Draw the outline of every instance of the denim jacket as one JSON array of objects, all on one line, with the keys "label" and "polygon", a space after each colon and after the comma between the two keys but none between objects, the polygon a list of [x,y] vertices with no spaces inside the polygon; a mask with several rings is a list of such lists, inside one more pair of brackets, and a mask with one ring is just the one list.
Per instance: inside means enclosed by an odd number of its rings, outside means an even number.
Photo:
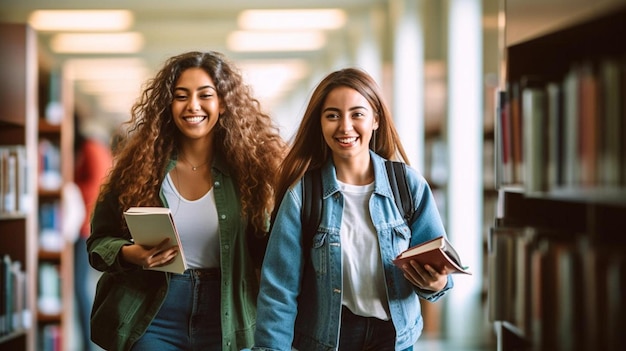
[{"label": "denim jacket", "polygon": [[[328,162],[322,169],[323,189],[323,210],[319,227],[313,239],[311,254],[313,274],[303,274],[305,267],[303,260],[301,239],[302,235],[301,211],[302,203],[302,180],[293,186],[285,195],[280,205],[270,237],[261,273],[261,286],[258,300],[257,321],[254,351],[269,350],[289,351],[293,348],[302,351],[337,350],[339,337],[342,305],[342,272],[340,226],[342,221],[343,197],[336,179],[336,171],[332,162]],[[414,195],[415,207],[419,213],[416,220],[408,227],[394,201],[384,164],[384,159],[370,151],[375,173],[374,191],[369,203],[371,217],[377,233],[383,265],[390,313],[396,332],[396,349],[400,350],[412,346],[421,334],[423,326],[419,297],[433,302],[454,286],[450,275],[446,287],[437,293],[419,289],[404,278],[402,271],[393,264],[392,260],[402,251],[417,244],[446,234],[430,189],[426,181],[414,168],[406,167],[409,187]]]},{"label": "denim jacket", "polygon": [[[97,203],[92,221],[92,232],[87,242],[90,264],[96,269],[104,272],[99,280],[91,316],[91,333],[93,342],[108,350],[129,350],[132,346],[143,334],[155,316],[166,297],[170,277],[169,273],[148,270],[122,261],[120,257],[121,246],[131,244],[130,235],[127,229],[123,229],[120,222],[122,214],[115,194],[109,193],[105,200]],[[222,350],[237,350],[251,345],[255,323],[258,282],[254,266],[248,253],[245,232],[247,222],[240,214],[240,204],[238,192],[225,164],[217,158],[212,167],[214,195],[218,214],[220,230],[221,301]],[[174,160],[168,165],[167,172],[175,166]],[[165,207],[167,203],[161,191],[160,196]]]}]

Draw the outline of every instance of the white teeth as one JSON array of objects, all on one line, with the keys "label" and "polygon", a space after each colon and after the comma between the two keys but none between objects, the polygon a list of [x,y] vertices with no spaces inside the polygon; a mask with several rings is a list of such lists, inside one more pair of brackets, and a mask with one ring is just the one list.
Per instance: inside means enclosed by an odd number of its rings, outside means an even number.
[{"label": "white teeth", "polygon": [[203,120],[205,118],[201,116],[197,116],[195,117],[188,117],[184,119],[187,121],[193,123],[197,123]]},{"label": "white teeth", "polygon": [[352,137],[348,138],[338,138],[338,141],[341,143],[352,143],[356,141],[357,139],[357,137]]}]

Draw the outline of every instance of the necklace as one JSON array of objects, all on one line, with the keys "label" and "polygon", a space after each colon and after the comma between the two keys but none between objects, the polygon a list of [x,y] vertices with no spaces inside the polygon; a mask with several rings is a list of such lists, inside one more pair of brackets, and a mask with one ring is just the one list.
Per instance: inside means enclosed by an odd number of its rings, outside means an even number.
[{"label": "necklace", "polygon": [[203,163],[199,165],[195,166],[181,153],[181,159],[182,159],[190,165],[192,169],[192,171],[197,171],[198,169],[199,168],[205,166],[208,162],[208,160]]}]

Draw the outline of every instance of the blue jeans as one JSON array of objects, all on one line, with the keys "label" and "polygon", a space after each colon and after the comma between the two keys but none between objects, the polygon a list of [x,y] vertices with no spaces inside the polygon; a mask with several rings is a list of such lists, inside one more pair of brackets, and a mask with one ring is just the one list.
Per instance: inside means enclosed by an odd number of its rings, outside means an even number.
[{"label": "blue jeans", "polygon": [[222,341],[220,315],[220,278],[218,269],[203,269],[201,270],[188,270],[181,274],[171,274],[167,297],[158,313],[144,334],[132,347],[132,351],[150,351],[154,350],[165,351],[192,350],[215,351],[222,350]]},{"label": "blue jeans", "polygon": [[[385,321],[371,317],[364,317],[353,314],[349,309],[344,306],[342,308],[342,318],[340,330],[339,351],[395,351],[395,329],[392,321]],[[402,351],[413,351],[412,346]]]}]

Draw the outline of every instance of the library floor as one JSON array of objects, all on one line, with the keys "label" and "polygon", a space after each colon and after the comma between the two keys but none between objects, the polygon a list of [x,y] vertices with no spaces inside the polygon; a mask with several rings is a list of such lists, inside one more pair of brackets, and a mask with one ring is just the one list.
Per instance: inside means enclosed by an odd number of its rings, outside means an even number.
[{"label": "library floor", "polygon": [[484,346],[469,345],[465,345],[461,342],[454,341],[441,339],[421,339],[414,345],[414,351],[495,351],[496,349],[495,345],[491,346],[486,345]]}]

